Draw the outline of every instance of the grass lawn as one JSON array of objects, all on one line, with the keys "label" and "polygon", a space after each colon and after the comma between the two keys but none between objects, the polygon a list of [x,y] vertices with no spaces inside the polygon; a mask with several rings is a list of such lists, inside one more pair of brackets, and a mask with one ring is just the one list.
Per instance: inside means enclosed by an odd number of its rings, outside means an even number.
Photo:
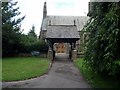
[{"label": "grass lawn", "polygon": [[33,57],[17,57],[13,58],[3,58],[2,61],[2,81],[10,81],[23,80],[28,79],[34,77],[40,76],[47,72],[49,68],[50,62],[47,58]]},{"label": "grass lawn", "polygon": [[2,79],[2,59],[0,57],[0,82]]},{"label": "grass lawn", "polygon": [[74,62],[75,64],[79,69],[80,71],[83,75],[88,81],[91,85],[93,88],[120,88],[119,84],[120,86],[120,84],[119,80],[114,79],[116,78],[104,76],[99,74],[95,74],[90,67],[90,65],[89,67],[83,59],[78,59]]}]

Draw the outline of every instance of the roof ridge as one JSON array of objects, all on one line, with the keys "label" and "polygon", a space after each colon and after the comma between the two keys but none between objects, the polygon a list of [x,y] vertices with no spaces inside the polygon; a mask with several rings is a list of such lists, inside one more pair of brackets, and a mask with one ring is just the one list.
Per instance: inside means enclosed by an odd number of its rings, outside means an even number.
[{"label": "roof ridge", "polygon": [[89,17],[87,16],[73,16],[61,15],[47,15],[47,17]]},{"label": "roof ridge", "polygon": [[71,24],[73,25],[47,25],[50,26],[77,26],[75,25]]}]

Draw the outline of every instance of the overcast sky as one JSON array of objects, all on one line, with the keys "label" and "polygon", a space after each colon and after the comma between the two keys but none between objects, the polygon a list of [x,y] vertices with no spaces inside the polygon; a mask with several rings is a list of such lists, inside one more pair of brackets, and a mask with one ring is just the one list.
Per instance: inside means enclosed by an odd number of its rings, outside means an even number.
[{"label": "overcast sky", "polygon": [[[18,0],[18,3],[18,5],[16,6],[20,7],[19,11],[21,12],[21,16],[22,16],[26,15],[25,19],[22,22],[21,29],[24,29],[24,31],[23,31],[25,34],[28,33],[28,32],[31,28],[34,23],[35,26],[36,34],[39,35],[41,25],[43,14],[43,5],[45,1],[47,2],[47,14],[50,15],[57,15],[72,16],[86,16],[88,12],[88,3],[90,0]],[[16,1],[17,1],[17,0],[14,0]]]}]

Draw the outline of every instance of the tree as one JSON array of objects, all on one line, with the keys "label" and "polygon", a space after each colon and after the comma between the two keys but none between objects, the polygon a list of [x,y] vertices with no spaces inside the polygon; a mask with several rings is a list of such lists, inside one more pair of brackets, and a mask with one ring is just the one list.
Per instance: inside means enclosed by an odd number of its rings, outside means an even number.
[{"label": "tree", "polygon": [[8,1],[10,2],[2,2],[2,8],[1,6],[2,12],[2,50],[3,56],[6,56],[19,53],[20,41],[21,34],[20,29],[20,22],[26,17],[24,16],[21,18],[16,19],[15,17],[21,14],[20,13],[18,10],[19,10],[19,6],[18,8],[13,7],[16,6],[18,2],[14,2],[13,4],[12,0]]},{"label": "tree", "polygon": [[32,29],[30,29],[29,33],[28,31],[28,36],[30,36],[36,38],[37,38],[37,36],[35,32],[35,26],[33,24]]},{"label": "tree", "polygon": [[85,26],[86,30],[90,32],[89,40],[86,46],[87,46],[87,49],[85,55],[85,60],[92,66],[94,71],[96,72],[105,73],[108,75],[115,75],[120,74],[120,54],[119,56],[120,50],[120,3],[113,3],[97,2],[93,2],[92,5],[91,9],[88,14],[91,18],[87,25]]}]

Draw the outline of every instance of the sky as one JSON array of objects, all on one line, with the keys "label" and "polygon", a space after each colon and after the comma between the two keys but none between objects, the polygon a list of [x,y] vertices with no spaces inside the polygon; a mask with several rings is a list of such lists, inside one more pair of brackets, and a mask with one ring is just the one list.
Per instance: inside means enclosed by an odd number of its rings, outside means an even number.
[{"label": "sky", "polygon": [[21,12],[20,16],[26,16],[24,20],[22,21],[21,26],[21,30],[25,29],[24,30],[23,33],[27,34],[31,28],[33,24],[35,27],[35,31],[37,35],[38,36],[39,36],[40,30],[43,14],[43,6],[45,1],[47,2],[47,15],[55,15],[70,16],[86,16],[88,12],[88,3],[90,0],[16,0],[14,1],[18,1],[18,2],[17,6],[21,9],[18,10]]}]

